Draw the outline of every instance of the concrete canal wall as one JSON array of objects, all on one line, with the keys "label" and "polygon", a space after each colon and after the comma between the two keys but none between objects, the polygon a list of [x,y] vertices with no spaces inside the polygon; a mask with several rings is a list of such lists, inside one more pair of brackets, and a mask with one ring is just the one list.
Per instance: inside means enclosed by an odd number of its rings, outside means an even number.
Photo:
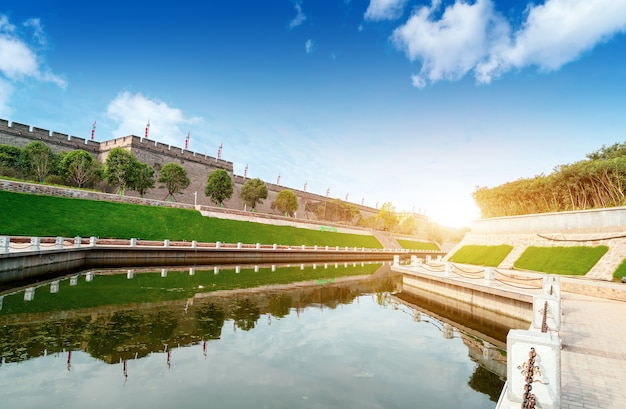
[{"label": "concrete canal wall", "polygon": [[41,277],[72,272],[80,269],[148,266],[183,266],[206,265],[287,263],[382,261],[392,260],[395,256],[422,256],[439,253],[426,251],[386,250],[351,247],[305,246],[286,246],[236,243],[238,244],[185,242],[125,240],[112,240],[92,238],[86,239],[42,238],[30,238],[30,242],[13,244],[8,236],[0,236],[0,284],[34,279]]}]

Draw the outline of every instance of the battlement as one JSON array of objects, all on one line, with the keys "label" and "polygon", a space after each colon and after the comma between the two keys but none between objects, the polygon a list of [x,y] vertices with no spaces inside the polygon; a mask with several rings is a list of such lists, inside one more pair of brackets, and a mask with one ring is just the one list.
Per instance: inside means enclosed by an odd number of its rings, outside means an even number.
[{"label": "battlement", "polygon": [[[49,130],[15,122],[9,123],[9,121],[4,119],[0,119],[0,132],[10,136],[21,138],[23,142],[27,140],[40,140],[49,144],[53,150],[57,151],[63,149],[69,150],[80,149],[95,152],[99,150],[99,142],[62,133],[56,132],[52,132]],[[17,146],[25,146],[27,143],[16,143]],[[0,143],[6,143],[4,139],[0,139]]]}]

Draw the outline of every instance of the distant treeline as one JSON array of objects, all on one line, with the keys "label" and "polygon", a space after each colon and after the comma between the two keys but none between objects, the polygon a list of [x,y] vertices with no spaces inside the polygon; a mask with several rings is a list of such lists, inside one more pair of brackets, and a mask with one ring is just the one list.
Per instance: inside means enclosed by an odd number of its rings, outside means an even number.
[{"label": "distant treeline", "polygon": [[527,179],[521,179],[491,188],[477,187],[473,193],[473,197],[481,212],[483,218],[566,211],[619,206],[626,205],[626,142],[606,146],[586,156],[585,160],[556,167],[550,175],[543,174]]}]

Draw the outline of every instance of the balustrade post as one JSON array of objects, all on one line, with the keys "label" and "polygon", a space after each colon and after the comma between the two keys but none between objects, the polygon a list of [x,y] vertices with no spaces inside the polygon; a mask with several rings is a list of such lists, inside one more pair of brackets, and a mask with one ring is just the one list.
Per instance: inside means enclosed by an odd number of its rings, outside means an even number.
[{"label": "balustrade post", "polygon": [[260,249],[261,248],[261,244],[260,243],[256,243],[256,249]]},{"label": "balustrade post", "polygon": [[532,327],[540,331],[545,332],[548,330],[557,332],[560,330],[561,316],[561,310],[560,299],[553,295],[541,294],[533,295],[533,316]]},{"label": "balustrade post", "polygon": [[93,236],[91,236],[90,239],[90,246],[95,247],[97,243],[97,237]]},{"label": "balustrade post", "polygon": [[64,244],[64,238],[62,237],[56,237],[55,240],[55,248],[59,249],[63,248]]},{"label": "balustrade post", "polygon": [[130,269],[127,272],[127,279],[131,279],[134,278],[134,270]]},{"label": "balustrade post", "polygon": [[131,238],[130,241],[130,247],[136,247],[137,245],[137,239],[135,238]]},{"label": "balustrade post", "polygon": [[273,250],[276,250],[277,248],[277,244],[273,244]]},{"label": "balustrade post", "polygon": [[314,245],[314,251],[317,251],[318,250],[318,246],[316,245]]},{"label": "balustrade post", "polygon": [[189,275],[191,276],[195,275],[195,267],[190,267],[189,270]]},{"label": "balustrade post", "polygon": [[31,237],[30,242],[30,249],[33,250],[40,250],[40,238],[38,237]]},{"label": "balustrade post", "polygon": [[238,242],[237,244],[237,248],[240,249],[242,249],[242,242]]},{"label": "balustrade post", "polygon": [[488,267],[487,267],[484,272],[484,284],[488,286],[491,285],[491,281],[493,280],[494,272],[492,268]]},{"label": "balustrade post", "polygon": [[166,278],[168,273],[168,270],[164,268],[162,269],[161,270],[161,276],[162,278]]},{"label": "balustrade post", "polygon": [[541,409],[559,409],[561,405],[561,372],[560,340],[557,334],[515,329],[509,331],[507,338],[507,396],[510,402],[521,404],[525,401],[534,400]]},{"label": "balustrade post", "polygon": [[76,236],[74,239],[74,246],[77,247],[81,247],[82,241],[81,237],[80,236]]},{"label": "balustrade post", "polygon": [[197,248],[197,246],[198,242],[196,240],[192,240],[192,248],[195,248],[193,249]]},{"label": "balustrade post", "polygon": [[0,253],[9,253],[10,236],[0,236]]},{"label": "balustrade post", "polygon": [[216,249],[217,249],[221,248],[221,244],[223,244],[219,241],[218,240],[215,244]]},{"label": "balustrade post", "polygon": [[393,258],[393,265],[395,266],[399,266],[400,262],[399,264],[400,259],[399,255],[394,255]]},{"label": "balustrade post", "polygon": [[170,240],[166,239],[163,242],[164,247],[170,247]]}]

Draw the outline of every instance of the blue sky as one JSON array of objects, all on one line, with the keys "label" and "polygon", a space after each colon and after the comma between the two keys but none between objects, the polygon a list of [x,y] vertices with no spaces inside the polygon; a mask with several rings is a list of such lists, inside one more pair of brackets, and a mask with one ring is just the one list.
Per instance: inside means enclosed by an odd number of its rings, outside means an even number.
[{"label": "blue sky", "polygon": [[182,2],[5,0],[0,5],[0,118],[87,138],[96,120],[95,139],[100,141],[131,134],[142,136],[149,119],[151,139],[181,147],[190,132],[189,150],[216,156],[219,145],[223,145],[222,158],[234,162],[234,173],[259,178],[286,186],[313,192],[371,206],[391,201],[397,209],[424,213],[441,224],[461,226],[480,216],[470,194],[479,186],[491,187],[510,181],[551,172],[555,166],[582,160],[587,153],[626,139],[626,0],[550,0],[532,3],[492,0],[461,1],[363,0],[245,0]]}]

